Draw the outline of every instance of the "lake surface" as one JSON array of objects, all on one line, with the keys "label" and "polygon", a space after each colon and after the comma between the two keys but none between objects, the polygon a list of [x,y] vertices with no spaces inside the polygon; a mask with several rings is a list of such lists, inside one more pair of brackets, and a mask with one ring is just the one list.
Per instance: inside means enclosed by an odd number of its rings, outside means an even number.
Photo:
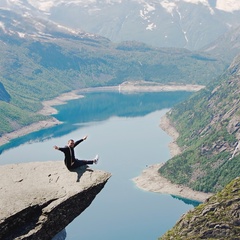
[{"label": "lake surface", "polygon": [[76,156],[80,159],[91,159],[98,153],[100,157],[99,164],[90,166],[94,169],[99,169],[109,172],[113,175],[92,203],[82,214],[66,227],[66,240],[92,240],[96,239],[103,240],[120,240],[124,239],[153,240],[158,238],[174,225],[179,218],[197,203],[192,201],[177,198],[169,195],[147,192],[137,188],[131,179],[137,176],[149,165],[167,161],[170,157],[168,146],[171,139],[159,126],[160,119],[171,107],[189,97],[191,93],[183,92],[123,94],[111,92],[101,92],[97,93],[87,93],[84,98],[71,101],[64,105],[56,106],[59,112],[55,117],[64,123],[60,125],[33,133],[15,140],[1,147],[0,164],[39,161],[63,160],[62,152],[53,149],[53,145],[65,146],[69,139],[77,140],[88,134],[88,139],[75,149]]}]

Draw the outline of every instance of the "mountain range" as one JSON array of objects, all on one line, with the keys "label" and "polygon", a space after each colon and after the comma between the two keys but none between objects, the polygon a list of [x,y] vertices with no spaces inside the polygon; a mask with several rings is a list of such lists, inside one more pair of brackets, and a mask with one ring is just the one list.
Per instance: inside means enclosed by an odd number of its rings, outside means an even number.
[{"label": "mountain range", "polygon": [[[240,163],[239,145],[240,131],[239,79],[240,73],[240,28],[238,24],[240,16],[240,2],[236,0],[151,0],[147,2],[140,0],[93,1],[75,0],[71,1],[61,0],[50,1],[18,0],[1,0],[0,5],[0,109],[0,135],[23,127],[37,121],[49,118],[37,112],[43,107],[41,102],[55,97],[63,93],[82,88],[120,84],[126,81],[141,80],[163,84],[201,84],[207,86],[184,102],[176,106],[167,115],[181,136],[176,140],[183,152],[166,163],[158,172],[173,182],[185,185],[197,190],[208,192],[217,192],[222,189],[232,180],[239,175]],[[239,218],[239,204],[222,198],[214,198],[202,213],[199,226],[207,219],[206,227],[212,226],[218,230],[222,225],[225,230],[229,220],[222,221],[220,226],[214,219],[210,219],[213,210],[226,216],[227,211],[226,204],[234,206],[234,212]],[[183,234],[189,232],[191,237],[194,222],[203,208],[200,205],[191,221],[181,220],[177,226]],[[171,240],[174,234],[179,234],[176,229],[169,233]],[[205,218],[204,213],[210,213],[209,218]],[[216,201],[223,201],[224,205],[216,203]],[[239,189],[233,193],[239,196]],[[239,178],[231,187],[239,183]]]},{"label": "mountain range", "polygon": [[65,27],[45,18],[43,18],[31,11],[30,7],[26,7],[26,12],[15,9],[0,8],[0,44],[1,48],[0,63],[1,67],[0,88],[2,93],[0,102],[1,108],[6,111],[1,111],[0,134],[15,130],[36,121],[47,118],[36,113],[42,108],[41,101],[53,98],[62,93],[86,87],[113,85],[117,85],[129,80],[142,80],[164,84],[199,84],[204,85],[215,80],[223,70],[227,68],[228,64],[224,57],[220,60],[210,53],[206,52],[193,52],[187,49],[171,48],[158,48],[134,41],[124,42],[117,44],[104,37]]},{"label": "mountain range", "polygon": [[[145,80],[147,82],[156,82],[162,84],[200,84],[208,86],[194,97],[173,109],[169,116],[182,136],[177,141],[185,153],[169,161],[160,171],[163,175],[180,184],[186,184],[197,190],[206,191],[216,191],[222,188],[239,171],[228,172],[227,177],[220,181],[218,172],[204,164],[200,176],[195,176],[196,170],[201,166],[197,160],[211,157],[213,166],[223,165],[221,171],[225,171],[227,165],[218,158],[229,158],[232,153],[238,138],[239,127],[230,127],[232,123],[238,126],[239,112],[239,54],[230,65],[232,59],[240,50],[240,27],[236,27],[211,44],[207,45],[200,51],[192,51],[181,48],[159,48],[135,41],[127,41],[119,43],[113,43],[108,38],[60,25],[53,21],[43,15],[46,11],[46,2],[42,1],[37,4],[33,1],[2,1],[0,11],[0,44],[1,48],[0,63],[1,70],[0,83],[0,104],[1,108],[0,135],[20,128],[34,122],[49,118],[38,113],[42,106],[41,101],[50,99],[69,91],[87,87],[117,85],[127,81]],[[202,6],[203,2],[205,7],[220,9],[220,1],[208,5],[207,1],[188,1],[176,1]],[[183,159],[187,160],[175,174],[169,174],[175,165]],[[50,1],[48,10],[67,2]],[[216,118],[223,126],[220,131],[215,132],[218,128],[218,122],[211,120]],[[237,4],[231,4],[233,12],[238,11]],[[225,148],[218,148],[219,140],[221,144]],[[231,129],[235,129],[236,133],[230,134]],[[117,4],[111,1],[106,4]],[[82,0],[74,3],[82,4]],[[228,12],[228,8],[220,11]],[[194,163],[196,167],[189,168]],[[193,155],[197,157],[193,162]],[[202,143],[204,138],[207,143]],[[222,133],[224,138],[220,139]]]},{"label": "mountain range", "polygon": [[214,41],[230,30],[239,26],[240,18],[240,4],[238,0],[153,0],[146,1],[142,0],[104,0],[100,1],[94,0],[75,0],[71,1],[65,0],[43,0],[39,1],[29,0],[1,0],[0,7],[18,12],[24,15],[32,14],[36,16],[51,20],[67,27],[103,36],[114,42],[131,41],[143,42],[149,45],[159,47],[175,47],[186,48],[192,50],[198,50]]}]

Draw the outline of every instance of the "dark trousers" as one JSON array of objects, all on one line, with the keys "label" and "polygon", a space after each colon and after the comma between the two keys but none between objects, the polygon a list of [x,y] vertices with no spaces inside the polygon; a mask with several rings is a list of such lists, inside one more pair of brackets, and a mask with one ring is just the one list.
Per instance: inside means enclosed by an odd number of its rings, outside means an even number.
[{"label": "dark trousers", "polygon": [[70,171],[70,169],[74,169],[88,164],[92,164],[95,162],[92,160],[81,160],[75,159],[74,163],[73,164],[69,169]]}]

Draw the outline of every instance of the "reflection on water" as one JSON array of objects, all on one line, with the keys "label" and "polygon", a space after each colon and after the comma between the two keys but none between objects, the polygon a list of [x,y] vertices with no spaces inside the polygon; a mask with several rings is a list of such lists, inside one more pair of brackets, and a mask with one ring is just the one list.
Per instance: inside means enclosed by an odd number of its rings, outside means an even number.
[{"label": "reflection on water", "polygon": [[182,101],[193,93],[188,92],[184,92],[171,92],[149,93],[128,94],[124,94],[116,92],[99,92],[87,93],[84,98],[70,101],[66,104],[57,106],[54,107],[58,110],[58,114],[52,115],[64,123],[47,129],[41,130],[13,140],[10,142],[0,147],[0,154],[5,150],[19,146],[21,144],[28,142],[35,142],[42,141],[56,137],[60,137],[86,125],[90,122],[95,122],[103,121],[113,116],[128,117],[132,117],[143,116],[154,111],[172,107],[174,105]]},{"label": "reflection on water", "polygon": [[201,202],[193,200],[191,200],[181,197],[173,195],[171,195],[173,198],[178,199],[184,202],[185,204],[192,205],[195,207],[199,205],[200,203],[201,205]]}]

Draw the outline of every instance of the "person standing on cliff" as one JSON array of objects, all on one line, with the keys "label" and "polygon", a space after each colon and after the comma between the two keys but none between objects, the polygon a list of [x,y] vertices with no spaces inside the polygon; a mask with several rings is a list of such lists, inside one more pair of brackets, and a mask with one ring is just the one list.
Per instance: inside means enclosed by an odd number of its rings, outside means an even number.
[{"label": "person standing on cliff", "polygon": [[69,170],[70,170],[89,164],[93,164],[93,163],[97,164],[99,159],[98,155],[92,160],[80,160],[75,158],[74,148],[80,143],[86,140],[88,136],[84,136],[83,138],[74,142],[74,140],[70,139],[67,146],[63,147],[54,146],[54,149],[58,150],[63,152],[65,156],[64,161],[65,164],[68,169]]}]

